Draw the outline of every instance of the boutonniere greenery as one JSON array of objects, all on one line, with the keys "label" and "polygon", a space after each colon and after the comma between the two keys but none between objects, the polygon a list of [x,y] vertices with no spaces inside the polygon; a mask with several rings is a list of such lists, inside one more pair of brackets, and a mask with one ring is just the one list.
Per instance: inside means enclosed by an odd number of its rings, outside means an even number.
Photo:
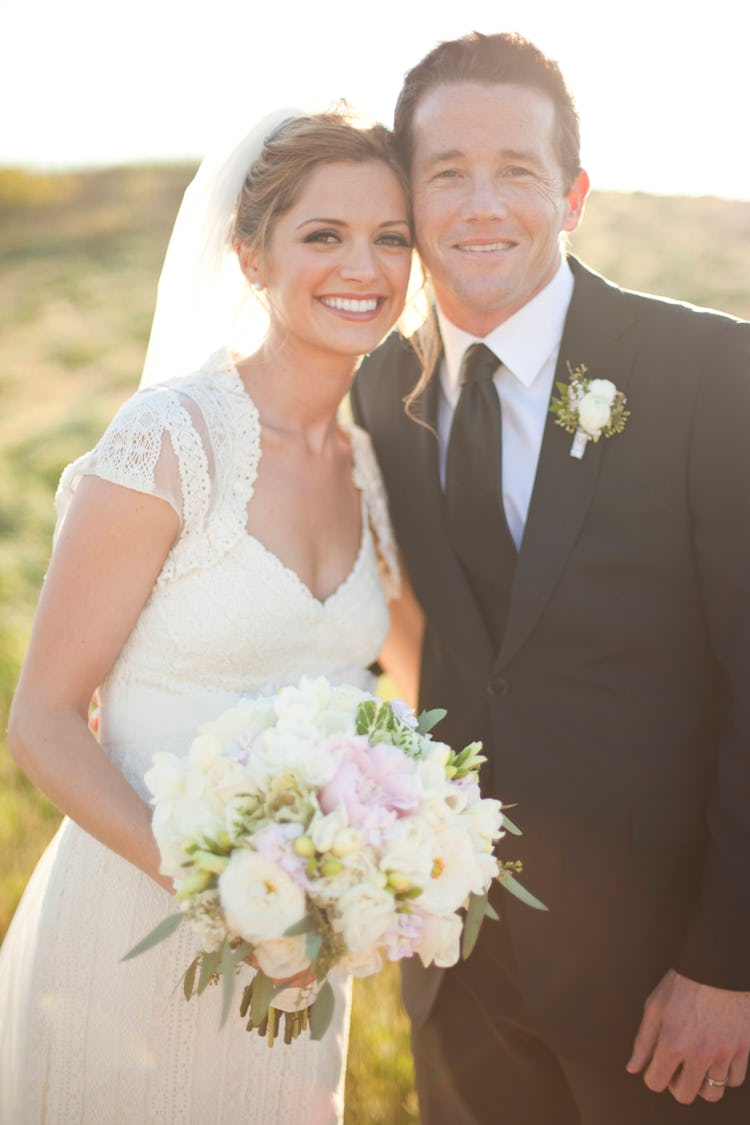
[{"label": "boutonniere greenery", "polygon": [[588,441],[598,442],[601,437],[607,438],[623,431],[630,412],[625,408],[626,398],[609,379],[587,379],[588,368],[583,364],[573,368],[568,362],[569,383],[556,383],[559,396],[551,400],[549,409],[555,416],[556,423],[574,436],[570,452],[571,457],[582,459]]}]

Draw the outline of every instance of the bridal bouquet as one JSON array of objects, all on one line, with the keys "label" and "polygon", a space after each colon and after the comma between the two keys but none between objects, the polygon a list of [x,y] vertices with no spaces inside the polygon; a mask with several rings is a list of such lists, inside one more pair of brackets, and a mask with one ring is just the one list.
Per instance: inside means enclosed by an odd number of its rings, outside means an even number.
[{"label": "bridal bouquet", "polygon": [[223,983],[223,1021],[228,1017],[238,965],[248,958],[258,971],[244,991],[240,1012],[272,1044],[281,1008],[286,1009],[286,1042],[308,1027],[314,1039],[323,1036],[333,1013],[333,990],[326,978],[333,967],[360,978],[377,972],[384,961],[418,955],[425,965],[450,966],[471,950],[484,916],[494,915],[486,894],[497,877],[534,904],[540,906],[515,883],[511,870],[493,856],[493,846],[509,825],[498,801],[481,798],[477,778],[483,758],[479,742],[457,752],[430,737],[429,730],[445,712],[428,712],[417,718],[400,702],[387,703],[350,685],[333,685],[323,678],[305,678],[271,696],[247,699],[200,728],[186,758],[159,752],[146,778],[154,806],[153,827],[162,855],[162,871],[173,879],[180,908],[127,955],[134,956],[167,936],[185,919],[196,929],[203,948],[184,975],[186,998],[220,979]]}]

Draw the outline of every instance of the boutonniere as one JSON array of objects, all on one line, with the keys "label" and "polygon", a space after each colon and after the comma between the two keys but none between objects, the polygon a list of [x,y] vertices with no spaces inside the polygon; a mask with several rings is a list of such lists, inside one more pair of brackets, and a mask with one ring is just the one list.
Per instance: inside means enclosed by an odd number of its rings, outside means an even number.
[{"label": "boutonniere", "polygon": [[630,412],[625,409],[626,398],[609,379],[586,379],[587,367],[582,364],[574,368],[568,363],[570,383],[557,382],[558,397],[551,400],[549,409],[555,416],[556,423],[574,436],[570,452],[571,457],[582,459],[588,441],[598,442],[601,437],[607,438],[623,431]]}]

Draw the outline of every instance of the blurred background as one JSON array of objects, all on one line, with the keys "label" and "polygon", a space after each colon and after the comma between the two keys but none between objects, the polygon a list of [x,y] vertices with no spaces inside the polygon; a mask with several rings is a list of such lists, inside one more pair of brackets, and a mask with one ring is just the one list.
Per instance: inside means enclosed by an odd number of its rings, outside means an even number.
[{"label": "blurred background", "polygon": [[[0,98],[4,107],[0,138],[0,731],[5,732],[8,707],[28,637],[36,597],[48,561],[55,488],[62,466],[93,444],[117,407],[135,389],[140,375],[160,265],[179,201],[201,154],[281,103],[321,109],[343,95],[362,112],[388,122],[404,72],[438,41],[472,31],[519,30],[558,60],[576,97],[582,121],[583,157],[594,187],[582,226],[571,247],[588,264],[623,285],[723,309],[750,320],[750,160],[748,156],[748,16],[729,0],[717,0],[699,16],[672,0],[654,4],[634,0],[621,10],[583,0],[573,7],[532,0],[502,5],[476,0],[455,3],[384,0],[375,8],[272,5],[260,12],[235,0],[215,0],[208,10],[185,2],[133,0],[119,12],[88,0],[0,0]],[[406,1025],[398,1004],[395,973],[357,985],[346,1123],[417,1121]],[[60,815],[17,773],[0,738],[0,938],[8,924],[30,871],[55,828]]]}]

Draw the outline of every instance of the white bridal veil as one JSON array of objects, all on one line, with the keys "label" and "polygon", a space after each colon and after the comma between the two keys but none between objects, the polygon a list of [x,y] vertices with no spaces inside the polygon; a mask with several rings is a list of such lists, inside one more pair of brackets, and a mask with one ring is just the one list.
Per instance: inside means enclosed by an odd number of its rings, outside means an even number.
[{"label": "white bridal veil", "polygon": [[265,140],[286,121],[306,112],[295,108],[282,108],[266,116],[230,148],[207,155],[185,193],[168,246],[158,286],[156,306],[141,381],[143,387],[196,370],[212,352],[223,345],[247,355],[258,347],[268,328],[268,318],[261,302],[254,296],[228,243],[237,198],[249,168],[261,152]]}]

